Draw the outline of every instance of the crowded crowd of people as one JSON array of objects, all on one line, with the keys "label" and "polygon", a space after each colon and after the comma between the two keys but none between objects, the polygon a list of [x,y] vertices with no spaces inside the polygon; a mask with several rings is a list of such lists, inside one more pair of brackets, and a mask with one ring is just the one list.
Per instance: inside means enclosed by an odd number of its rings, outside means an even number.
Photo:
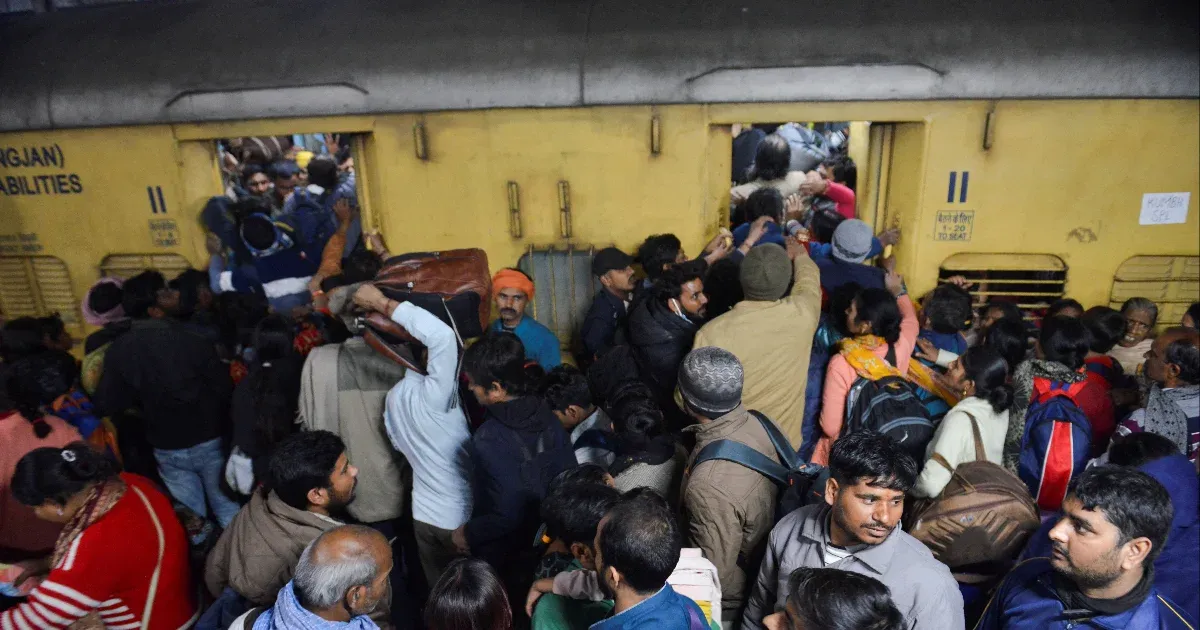
[{"label": "crowded crowd of people", "polygon": [[[380,235],[362,232],[348,145],[335,136],[233,139],[221,144],[229,191],[204,207],[210,265],[168,279],[156,271],[98,280],[81,304],[91,334],[76,341],[58,315],[5,320],[0,345],[0,629],[103,627],[113,629],[564,629],[929,630],[1057,628],[1193,629],[1200,614],[1200,303],[1179,322],[1159,322],[1156,302],[1134,297],[1119,310],[1064,298],[1032,311],[998,297],[979,304],[970,289],[988,278],[945,277],[924,296],[910,296],[889,248],[902,237],[894,229],[878,234],[855,214],[856,166],[846,155],[848,129],[791,124],[747,127],[735,136],[731,224],[693,258],[673,234],[648,235],[635,253],[603,248],[590,261],[598,292],[572,339],[562,339],[525,310],[539,288],[525,270],[501,267],[489,278],[495,319],[469,340],[449,310],[372,283],[392,258]],[[398,364],[371,339],[370,319],[388,320],[406,331],[411,356]]]}]

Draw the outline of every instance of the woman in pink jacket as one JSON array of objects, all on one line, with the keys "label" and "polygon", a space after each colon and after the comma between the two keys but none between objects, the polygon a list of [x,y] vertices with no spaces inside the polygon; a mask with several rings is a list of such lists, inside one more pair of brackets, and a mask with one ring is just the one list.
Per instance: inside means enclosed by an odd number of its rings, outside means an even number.
[{"label": "woman in pink jacket", "polygon": [[846,313],[847,328],[854,337],[843,341],[839,354],[832,357],[828,367],[823,391],[820,421],[821,433],[811,459],[813,463],[827,465],[830,448],[841,432],[844,424],[846,397],[852,385],[859,376],[876,379],[890,371],[885,360],[890,346],[894,346],[895,368],[901,375],[907,374],[911,355],[919,332],[919,326],[914,307],[906,291],[901,276],[890,271],[885,278],[886,291],[878,289],[863,289],[858,292]]}]

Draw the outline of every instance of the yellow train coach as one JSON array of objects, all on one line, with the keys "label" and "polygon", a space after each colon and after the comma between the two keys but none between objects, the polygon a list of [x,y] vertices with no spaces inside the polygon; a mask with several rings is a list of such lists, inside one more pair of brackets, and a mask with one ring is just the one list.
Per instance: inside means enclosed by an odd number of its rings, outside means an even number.
[{"label": "yellow train coach", "polygon": [[78,300],[97,276],[205,266],[200,209],[223,188],[216,141],[234,137],[351,133],[358,192],[366,226],[382,231],[393,252],[482,246],[494,268],[519,264],[532,271],[540,287],[535,316],[567,339],[594,288],[586,270],[589,251],[612,243],[630,250],[651,233],[674,232],[693,254],[728,220],[732,126],[744,123],[850,121],[850,152],[859,164],[857,214],[878,228],[901,227],[898,264],[914,292],[925,291],[949,273],[987,273],[979,295],[1011,295],[1031,310],[1063,294],[1094,305],[1142,295],[1160,302],[1163,322],[1175,322],[1200,293],[1200,51],[1196,6],[1134,3],[950,2],[735,3],[631,2],[478,3],[300,2],[264,3],[147,2],[36,14],[0,15],[0,309],[5,317],[58,312],[78,326]]}]

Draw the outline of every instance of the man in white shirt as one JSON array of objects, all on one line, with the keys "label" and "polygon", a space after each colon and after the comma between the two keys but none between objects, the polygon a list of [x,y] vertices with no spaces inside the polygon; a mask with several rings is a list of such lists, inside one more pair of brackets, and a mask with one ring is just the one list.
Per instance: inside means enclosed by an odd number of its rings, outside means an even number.
[{"label": "man in white shirt", "polygon": [[434,584],[448,563],[459,555],[451,538],[452,532],[468,520],[472,511],[471,468],[466,446],[470,438],[468,423],[458,395],[458,341],[454,331],[437,317],[411,303],[399,303],[386,297],[373,285],[365,284],[353,295],[356,305],[387,315],[427,347],[426,375],[410,370],[387,394],[384,418],[388,436],[394,447],[405,455],[414,471],[412,501],[415,537],[422,566],[429,584]]}]

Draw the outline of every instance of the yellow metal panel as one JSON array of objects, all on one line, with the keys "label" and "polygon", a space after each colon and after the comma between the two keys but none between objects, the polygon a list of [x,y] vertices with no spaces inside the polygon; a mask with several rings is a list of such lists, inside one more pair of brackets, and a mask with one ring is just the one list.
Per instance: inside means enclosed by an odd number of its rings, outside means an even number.
[{"label": "yellow metal panel", "polygon": [[880,190],[883,197],[883,207],[876,224],[877,229],[899,228],[904,236],[896,247],[897,271],[906,277],[916,275],[922,271],[918,264],[917,251],[923,240],[917,237],[922,216],[922,200],[924,189],[923,173],[928,136],[927,126],[921,123],[894,124],[894,130],[887,187]]},{"label": "yellow metal panel", "polygon": [[101,275],[127,279],[144,271],[149,270],[159,271],[169,280],[186,270],[192,267],[191,263],[183,257],[177,254],[112,254],[105,257],[100,264]]},{"label": "yellow metal panel", "polygon": [[233,121],[185,124],[177,124],[172,127],[175,137],[179,140],[211,140],[251,136],[280,136],[298,134],[327,133],[368,133],[374,128],[375,116],[331,116],[329,117],[269,119],[250,121]]},{"label": "yellow metal panel", "polygon": [[985,270],[1028,271],[1065,271],[1066,267],[1063,261],[1056,256],[1043,254],[1029,254],[1015,255],[1007,253],[965,253],[953,255],[941,263],[941,268],[948,271]]}]

